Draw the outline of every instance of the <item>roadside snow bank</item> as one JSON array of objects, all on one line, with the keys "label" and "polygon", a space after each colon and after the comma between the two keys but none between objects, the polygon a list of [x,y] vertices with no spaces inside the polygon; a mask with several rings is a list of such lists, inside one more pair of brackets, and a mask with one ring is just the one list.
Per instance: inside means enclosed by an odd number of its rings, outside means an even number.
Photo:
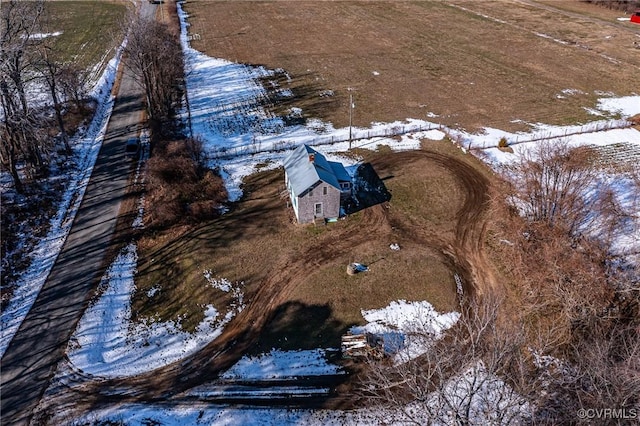
[{"label": "roadside snow bank", "polygon": [[68,354],[72,364],[83,372],[102,377],[126,377],[155,369],[171,363],[196,352],[222,333],[223,327],[245,306],[239,303],[222,318],[219,313],[212,305],[207,305],[204,310],[204,318],[193,334],[182,331],[180,325],[174,322],[151,322],[139,324],[131,324],[131,296],[135,289],[134,281],[137,259],[137,250],[135,244],[130,244],[122,250],[103,276],[100,287],[106,289],[96,303],[87,309],[70,342]]}]

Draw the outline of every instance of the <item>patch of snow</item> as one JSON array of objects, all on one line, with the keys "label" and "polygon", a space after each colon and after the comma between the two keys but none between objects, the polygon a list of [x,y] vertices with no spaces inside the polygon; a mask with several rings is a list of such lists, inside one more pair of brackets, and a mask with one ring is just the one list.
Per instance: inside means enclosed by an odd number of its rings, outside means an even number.
[{"label": "patch of snow", "polygon": [[303,110],[300,108],[296,107],[292,107],[290,110],[290,112],[289,116],[292,117],[302,117]]},{"label": "patch of snow", "polygon": [[148,298],[151,298],[160,291],[160,287],[158,286],[154,286],[148,290],[146,294]]},{"label": "patch of snow", "polygon": [[125,405],[115,408],[97,410],[76,420],[74,424],[96,424],[100,422],[109,420],[132,426],[146,424],[151,420],[156,421],[164,426],[177,426],[201,424],[208,425],[259,425],[264,426],[307,425],[311,426],[357,424],[363,426],[370,426],[379,425],[381,419],[375,417],[379,412],[372,413],[368,410],[349,411],[315,410],[291,408],[287,409],[258,408],[249,406],[240,408],[231,406],[218,407],[195,402],[188,405],[177,407],[172,407],[136,404]]},{"label": "patch of snow", "polygon": [[426,352],[434,340],[440,338],[443,332],[453,326],[458,319],[460,314],[456,312],[440,314],[435,310],[431,304],[425,301],[417,302],[408,302],[404,300],[391,302],[386,308],[362,311],[362,315],[368,323],[364,326],[356,326],[351,328],[352,334],[359,334],[370,333],[382,336],[385,344],[385,351],[393,355],[396,362],[405,362]]},{"label": "patch of snow", "polygon": [[582,95],[586,93],[578,89],[563,89],[561,92],[566,95]]},{"label": "patch of snow", "polygon": [[470,367],[462,373],[449,379],[441,389],[428,395],[425,403],[411,402],[405,412],[409,412],[417,416],[412,418],[413,421],[423,421],[427,423],[436,419],[436,424],[454,424],[461,419],[468,419],[470,424],[482,424],[501,425],[518,424],[519,420],[526,419],[531,411],[530,404],[509,385],[497,377],[489,373],[481,360],[478,363]]},{"label": "patch of snow", "polygon": [[377,76],[381,74],[377,71],[372,71],[372,74],[375,76]]},{"label": "patch of snow", "polygon": [[236,386],[211,386],[203,385],[187,392],[187,394],[203,398],[220,397],[238,399],[248,399],[252,400],[259,399],[287,398],[289,399],[329,394],[330,388],[290,386],[270,386],[266,387]]},{"label": "patch of snow", "polygon": [[[89,307],[83,316],[71,340],[73,344],[69,346],[68,353],[69,359],[74,367],[94,376],[105,377],[125,377],[134,375],[167,365],[196,352],[221,334],[223,327],[245,306],[240,302],[235,304],[223,318],[213,305],[204,306],[204,318],[193,334],[182,331],[180,324],[172,321],[166,322],[147,321],[136,324],[131,323],[131,297],[135,289],[134,278],[136,270],[137,254],[136,246],[131,244],[123,249],[108,269],[101,281],[100,287],[105,289],[96,303]],[[147,294],[160,291],[153,288]]]},{"label": "patch of snow", "polygon": [[391,250],[395,251],[399,251],[400,250],[400,246],[396,243],[391,243],[393,244],[389,244],[391,245],[389,246]]},{"label": "patch of snow", "polygon": [[[38,33],[30,34],[29,33],[28,38],[34,40],[39,40],[51,37],[56,37],[61,35],[64,33],[61,31],[55,31],[57,32],[49,33]],[[23,35],[21,38],[25,38],[27,37]]]},{"label": "patch of snow", "polygon": [[338,366],[327,362],[326,355],[327,350],[319,349],[312,350],[284,351],[274,349],[268,353],[255,357],[245,356],[230,369],[221,375],[222,379],[249,380],[289,379],[301,376],[314,376],[344,374],[343,370]]},{"label": "patch of snow", "polygon": [[[136,172],[134,182],[134,184],[144,187],[146,179],[146,173],[145,168],[149,155],[149,144],[150,136],[148,128],[144,128],[141,132],[139,140],[140,142],[140,154],[136,168]],[[137,214],[131,226],[135,229],[144,229],[144,212],[145,198],[144,193],[139,198],[137,202]]]},{"label": "patch of snow", "polygon": [[599,116],[604,116],[603,112],[592,108],[584,107],[582,108],[587,111],[589,114]]},{"label": "patch of snow", "polygon": [[633,96],[602,98],[598,100],[598,109],[604,111],[628,117],[640,113],[640,96],[637,95]]},{"label": "patch of snow", "polygon": [[229,293],[231,292],[236,300],[236,305],[243,305],[243,300],[244,294],[242,291],[242,287],[244,286],[244,282],[233,284],[228,279],[224,278],[214,278],[211,270],[204,270],[203,273],[205,279],[210,286],[224,292]]}]

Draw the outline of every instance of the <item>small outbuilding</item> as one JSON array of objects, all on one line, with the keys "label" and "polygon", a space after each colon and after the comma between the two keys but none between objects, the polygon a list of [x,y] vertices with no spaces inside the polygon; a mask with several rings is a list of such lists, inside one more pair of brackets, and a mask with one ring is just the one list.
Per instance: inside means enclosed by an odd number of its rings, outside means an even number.
[{"label": "small outbuilding", "polygon": [[340,215],[342,201],[350,197],[352,188],[351,178],[341,163],[328,161],[323,155],[306,145],[300,145],[284,159],[285,183],[298,224],[314,222],[317,218],[328,220],[337,219]]}]

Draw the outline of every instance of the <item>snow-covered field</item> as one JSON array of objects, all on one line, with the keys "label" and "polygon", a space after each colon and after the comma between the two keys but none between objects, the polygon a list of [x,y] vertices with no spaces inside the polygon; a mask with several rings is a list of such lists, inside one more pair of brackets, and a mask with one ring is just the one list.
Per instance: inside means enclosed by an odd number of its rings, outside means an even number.
[{"label": "snow-covered field", "polygon": [[0,341],[0,357],[4,352],[38,295],[66,239],[81,201],[102,143],[113,105],[111,93],[122,49],[120,48],[113,59],[109,62],[104,72],[93,88],[91,95],[99,102],[93,119],[87,129],[81,130],[70,142],[73,152],[71,162],[75,166],[70,175],[69,181],[56,214],[51,220],[49,233],[37,245],[32,252],[32,263],[17,283],[13,297],[0,319],[1,328]]},{"label": "snow-covered field", "polygon": [[[188,70],[187,85],[193,134],[202,138],[211,164],[221,167],[232,201],[241,198],[241,179],[257,170],[258,164],[267,164],[271,168],[279,167],[289,148],[305,143],[315,146],[322,153],[347,163],[358,161],[340,158],[338,154],[349,149],[348,128],[335,129],[331,124],[312,120],[305,125],[285,126],[282,119],[266,114],[257,101],[266,94],[255,79],[275,72],[209,57],[188,47],[186,31],[186,17],[180,8],[182,38]],[[89,374],[108,377],[136,374],[180,359],[213,339],[231,317],[220,318],[214,307],[204,307],[205,319],[195,334],[184,333],[176,323],[159,323],[131,326],[130,305],[136,266],[135,245],[124,248],[103,279],[104,293],[85,314],[70,344],[69,357],[74,366]],[[418,149],[423,139],[441,140],[447,135],[458,142],[462,149],[481,149],[491,165],[497,167],[515,160],[517,156],[532,147],[540,137],[568,140],[571,145],[606,145],[623,142],[640,147],[640,132],[633,129],[604,129],[618,123],[602,120],[582,126],[550,126],[535,124],[530,132],[510,133],[488,127],[483,134],[469,134],[455,129],[439,128],[438,123],[408,119],[404,122],[374,124],[368,129],[355,129],[356,140],[352,146],[373,149],[384,144],[396,150]],[[77,421],[112,420],[132,424],[148,424],[151,419],[166,424],[377,424],[389,414],[381,410],[348,412],[321,410],[252,409],[219,408],[195,404],[188,407],[164,408],[151,405],[137,405],[91,412]],[[80,200],[98,150],[112,103],[108,95],[113,73],[108,72],[105,76],[99,112],[84,137],[73,144],[85,172],[70,189],[49,237],[39,245],[35,263],[25,276],[10,309],[2,316],[2,353],[33,302],[63,242]],[[428,349],[429,341],[415,338],[416,325],[431,331],[434,339],[457,321],[458,313],[439,314],[427,301],[398,301],[381,310],[370,311],[363,307],[363,316],[370,324],[354,330],[384,334],[403,360]],[[272,380],[304,375],[339,374],[340,369],[326,362],[323,350],[287,352],[274,350],[259,357],[244,357],[222,377],[231,380]],[[640,113],[640,95],[617,98],[610,96],[602,98],[593,113],[615,113],[624,117]],[[630,187],[623,177],[606,175],[603,179],[616,179],[618,194],[627,207],[632,208],[638,194],[629,194]],[[209,276],[203,270],[204,282],[237,292],[236,312],[243,307],[239,286],[223,279]],[[635,229],[619,242],[620,251],[640,249],[640,225],[636,224]],[[403,126],[417,131],[404,134],[400,141],[379,135],[390,133]],[[484,394],[489,401],[496,387],[507,386],[492,377]],[[515,154],[510,154],[496,149],[501,136],[507,138]],[[465,376],[452,379],[452,387],[464,386]],[[473,374],[481,374],[480,367],[470,367]],[[108,69],[115,70],[115,61]]]}]

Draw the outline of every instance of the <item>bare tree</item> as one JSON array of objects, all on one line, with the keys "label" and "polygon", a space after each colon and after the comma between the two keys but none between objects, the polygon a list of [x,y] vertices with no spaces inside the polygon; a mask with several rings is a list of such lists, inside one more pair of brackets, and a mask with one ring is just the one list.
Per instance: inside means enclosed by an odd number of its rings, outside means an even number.
[{"label": "bare tree", "polygon": [[0,10],[0,104],[3,113],[1,130],[3,135],[0,146],[0,159],[3,165],[8,168],[13,179],[17,191],[22,191],[22,183],[16,167],[20,158],[24,158],[37,172],[41,171],[45,162],[38,144],[38,128],[33,126],[37,122],[31,113],[25,92],[25,84],[33,76],[32,49],[33,42],[32,35],[39,30],[39,20],[43,12],[44,4],[43,0],[26,2],[11,1],[4,2]]},{"label": "bare tree", "polygon": [[60,87],[66,98],[72,102],[76,107],[78,111],[83,112],[85,111],[85,99],[87,96],[87,85],[90,75],[87,71],[80,68],[75,64],[69,63],[62,66],[58,75],[58,82]]},{"label": "bare tree", "polygon": [[438,341],[420,358],[400,363],[396,362],[369,360],[361,387],[362,395],[369,401],[385,409],[384,413],[395,421],[424,425],[513,424],[526,420],[530,409],[528,399],[516,391],[515,385],[524,390],[523,383],[531,389],[531,382],[524,379],[529,369],[524,366],[521,354],[524,334],[516,328],[506,329],[498,320],[499,302],[495,299],[486,299],[483,303],[476,301],[466,305],[458,322],[443,339]]},{"label": "bare tree", "polygon": [[71,150],[62,112],[62,106],[59,94],[59,81],[63,66],[55,57],[55,53],[48,43],[43,43],[39,46],[38,53],[38,59],[35,64],[35,66],[49,90],[55,113],[57,125],[64,145],[66,154],[71,155]]},{"label": "bare tree", "polygon": [[158,122],[162,122],[172,117],[176,106],[181,97],[179,90],[183,77],[183,60],[181,47],[176,34],[172,33],[165,24],[152,20],[148,20],[136,14],[131,20],[126,50],[133,74],[145,92],[147,107],[151,119]]},{"label": "bare tree", "polygon": [[[617,325],[608,330],[593,330],[593,334],[579,342],[572,348],[570,360],[544,356],[538,358],[538,374],[544,386],[535,401],[536,409],[533,419],[535,424],[574,424],[578,422],[578,413],[580,409],[615,410],[622,414],[615,417],[598,419],[601,423],[620,424],[636,424],[637,419],[631,415],[640,411],[640,341],[637,330],[627,325]],[[586,420],[587,425],[594,420]]]},{"label": "bare tree", "polygon": [[33,41],[32,35],[39,30],[39,21],[44,9],[44,0],[21,2],[13,0],[4,3],[0,13],[1,23],[0,30],[1,34],[0,41],[0,77],[8,89],[11,84],[11,95],[18,97],[19,105],[13,103],[12,110],[18,109],[18,105],[24,114],[29,110],[25,92],[25,75],[31,66],[29,51],[29,46]]},{"label": "bare tree", "polygon": [[571,148],[565,140],[560,142],[541,142],[533,149],[521,155],[519,162],[507,167],[507,179],[513,183],[515,193],[510,198],[514,208],[522,210],[522,214],[534,223],[544,223],[552,227],[557,228],[574,237],[579,237],[586,228],[597,220],[603,223],[608,218],[604,213],[609,200],[606,189],[600,181],[596,189],[596,175],[593,171],[593,152],[587,148]]}]

